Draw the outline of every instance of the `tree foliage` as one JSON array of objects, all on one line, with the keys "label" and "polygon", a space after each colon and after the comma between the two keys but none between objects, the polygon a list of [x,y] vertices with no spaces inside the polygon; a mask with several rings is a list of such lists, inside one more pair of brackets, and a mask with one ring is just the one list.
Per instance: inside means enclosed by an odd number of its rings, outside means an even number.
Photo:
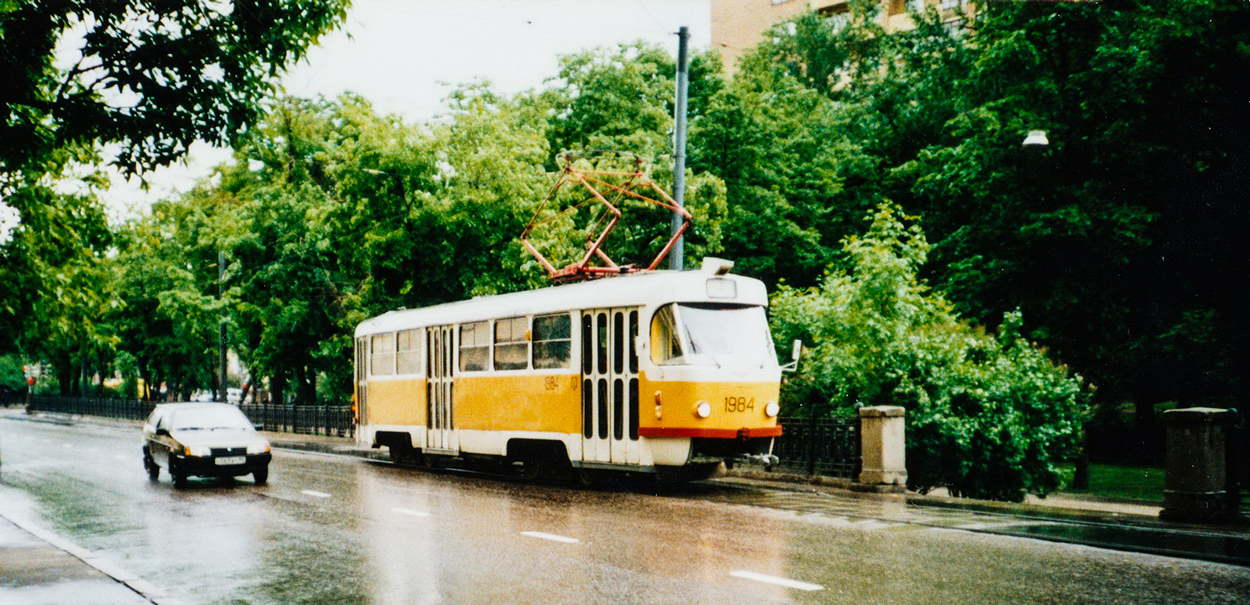
[{"label": "tree foliage", "polygon": [[[933,246],[928,275],[966,317],[993,327],[1007,311],[1019,308],[1031,319],[1029,337],[1044,343],[1097,384],[1103,401],[1137,400],[1147,422],[1154,403],[1168,399],[1230,403],[1246,397],[1247,384],[1239,378],[1250,363],[1250,348],[1234,336],[1250,328],[1240,287],[1226,276],[1245,273],[1250,252],[1242,233],[1250,224],[1244,205],[1250,132],[1241,110],[1249,98],[1250,6],[1226,0],[1139,2],[1129,0],[1097,3],[988,3],[978,6],[976,18],[956,28],[937,11],[915,16],[916,29],[885,35],[874,22],[870,8],[858,4],[846,22],[809,15],[799,18],[792,36],[782,30],[754,56],[834,102],[864,158],[866,181],[857,186],[864,194],[890,198],[925,219]],[[1051,145],[1043,150],[1021,148],[1026,130],[1047,130]]]},{"label": "tree foliage", "polygon": [[901,405],[907,409],[907,449],[909,484],[922,490],[945,485],[956,495],[1019,501],[1027,491],[1044,495],[1060,486],[1059,465],[1074,453],[1088,399],[1079,378],[1049,360],[1044,352],[1021,335],[1022,319],[1018,311],[1006,314],[996,337],[958,318],[951,305],[917,277],[930,249],[917,222],[907,226],[899,208],[886,205],[875,210],[868,233],[843,241],[849,268],[827,274],[820,285],[805,290],[782,286],[773,298],[773,332],[785,338],[803,338],[812,349],[782,401],[791,414],[847,414],[859,405]]},{"label": "tree foliage", "polygon": [[70,145],[118,144],[115,164],[131,175],[181,158],[194,140],[224,145],[254,121],[276,74],[301,57],[319,36],[344,18],[347,0],[235,0],[224,2],[197,0],[18,0],[0,3],[0,138],[0,193],[23,173],[44,174],[49,153]]},{"label": "tree foliage", "polygon": [[[236,147],[236,158],[193,192],[158,207],[143,224],[135,225],[118,260],[142,286],[125,295],[128,307],[154,314],[162,321],[139,326],[118,318],[135,336],[120,344],[142,370],[170,335],[197,322],[209,331],[188,332],[179,366],[160,369],[159,379],[197,387],[212,385],[216,319],[223,310],[228,319],[231,345],[254,378],[266,378],[275,399],[347,401],[350,392],[352,334],[358,322],[383,312],[547,285],[545,273],[525,252],[517,239],[556,179],[553,145],[633,146],[660,187],[670,188],[673,172],[661,154],[671,123],[660,88],[671,93],[673,63],[655,48],[631,46],[591,51],[565,59],[565,80],[542,91],[503,98],[481,83],[456,88],[449,99],[450,113],[430,123],[415,125],[375,113],[367,101],[349,94],[334,100],[277,99],[268,106],[266,116]],[[693,259],[720,249],[726,190],[718,178],[691,170],[686,201],[698,225],[686,248]],[[636,221],[622,225],[609,244],[632,260],[652,252],[667,234],[667,211],[630,207]],[[581,223],[571,220],[555,224],[551,241],[577,242]],[[219,252],[227,263],[223,282],[217,284],[216,261]],[[633,121],[641,97],[650,120]]]}]

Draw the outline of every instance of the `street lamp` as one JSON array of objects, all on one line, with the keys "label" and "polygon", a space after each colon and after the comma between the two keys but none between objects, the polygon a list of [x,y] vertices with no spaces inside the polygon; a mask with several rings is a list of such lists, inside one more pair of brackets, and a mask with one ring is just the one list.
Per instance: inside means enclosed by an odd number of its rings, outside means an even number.
[{"label": "street lamp", "polygon": [[1043,147],[1048,146],[1049,143],[1045,131],[1037,130],[1028,131],[1028,134],[1022,144],[1023,147]]}]

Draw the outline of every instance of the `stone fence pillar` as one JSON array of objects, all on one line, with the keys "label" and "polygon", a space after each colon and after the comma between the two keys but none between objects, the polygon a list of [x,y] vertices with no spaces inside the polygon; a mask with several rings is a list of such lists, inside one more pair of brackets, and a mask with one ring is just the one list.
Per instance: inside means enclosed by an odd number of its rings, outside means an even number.
[{"label": "stone fence pillar", "polygon": [[1228,516],[1236,512],[1235,503],[1228,489],[1231,471],[1228,467],[1229,432],[1236,420],[1235,411],[1201,407],[1170,410],[1163,413],[1166,437],[1165,485],[1161,517],[1176,520],[1198,520]]},{"label": "stone fence pillar", "polygon": [[883,484],[902,486],[906,484],[907,474],[905,460],[905,411],[903,407],[895,406],[877,406],[859,408],[861,436],[861,455],[862,465],[858,483],[877,485]]}]

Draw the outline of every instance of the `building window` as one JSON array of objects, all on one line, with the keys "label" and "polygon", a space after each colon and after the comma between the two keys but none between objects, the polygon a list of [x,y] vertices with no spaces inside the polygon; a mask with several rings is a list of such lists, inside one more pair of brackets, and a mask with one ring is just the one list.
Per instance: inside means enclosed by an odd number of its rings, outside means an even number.
[{"label": "building window", "polygon": [[555,314],[557,315],[538,316],[534,317],[533,332],[533,368],[538,369],[568,368],[571,356],[571,322],[568,314]]},{"label": "building window", "polygon": [[397,368],[397,373],[403,375],[421,374],[422,351],[421,350],[422,340],[419,329],[402,331],[397,333],[397,352],[396,356]]},{"label": "building window", "polygon": [[489,322],[484,321],[467,324],[463,324],[460,328],[459,369],[463,371],[483,371],[488,369],[490,342]]},{"label": "building window", "polygon": [[925,9],[925,0],[907,0],[907,11],[914,13],[923,13]]},{"label": "building window", "polygon": [[496,370],[513,370],[528,369],[529,348],[528,335],[528,322],[526,317],[519,317],[506,319],[496,320],[495,329],[494,366]]},{"label": "building window", "polygon": [[370,374],[375,376],[390,375],[395,374],[395,333],[372,335],[370,355]]}]

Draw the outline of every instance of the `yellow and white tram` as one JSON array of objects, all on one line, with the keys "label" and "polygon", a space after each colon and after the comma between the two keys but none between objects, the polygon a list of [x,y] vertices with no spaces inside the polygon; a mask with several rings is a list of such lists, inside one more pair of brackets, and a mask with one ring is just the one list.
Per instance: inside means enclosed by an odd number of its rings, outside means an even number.
[{"label": "yellow and white tram", "polygon": [[383,314],[360,324],[355,333],[357,438],[362,444],[388,448],[394,460],[422,458],[428,463],[448,457],[520,462],[528,473],[550,464],[568,468],[660,473],[679,478],[705,476],[721,462],[748,457],[771,458],[772,439],[782,433],[777,421],[780,371],[765,315],[767,294],[761,281],[727,273],[732,263],[707,258],[701,271],[647,272]]}]

